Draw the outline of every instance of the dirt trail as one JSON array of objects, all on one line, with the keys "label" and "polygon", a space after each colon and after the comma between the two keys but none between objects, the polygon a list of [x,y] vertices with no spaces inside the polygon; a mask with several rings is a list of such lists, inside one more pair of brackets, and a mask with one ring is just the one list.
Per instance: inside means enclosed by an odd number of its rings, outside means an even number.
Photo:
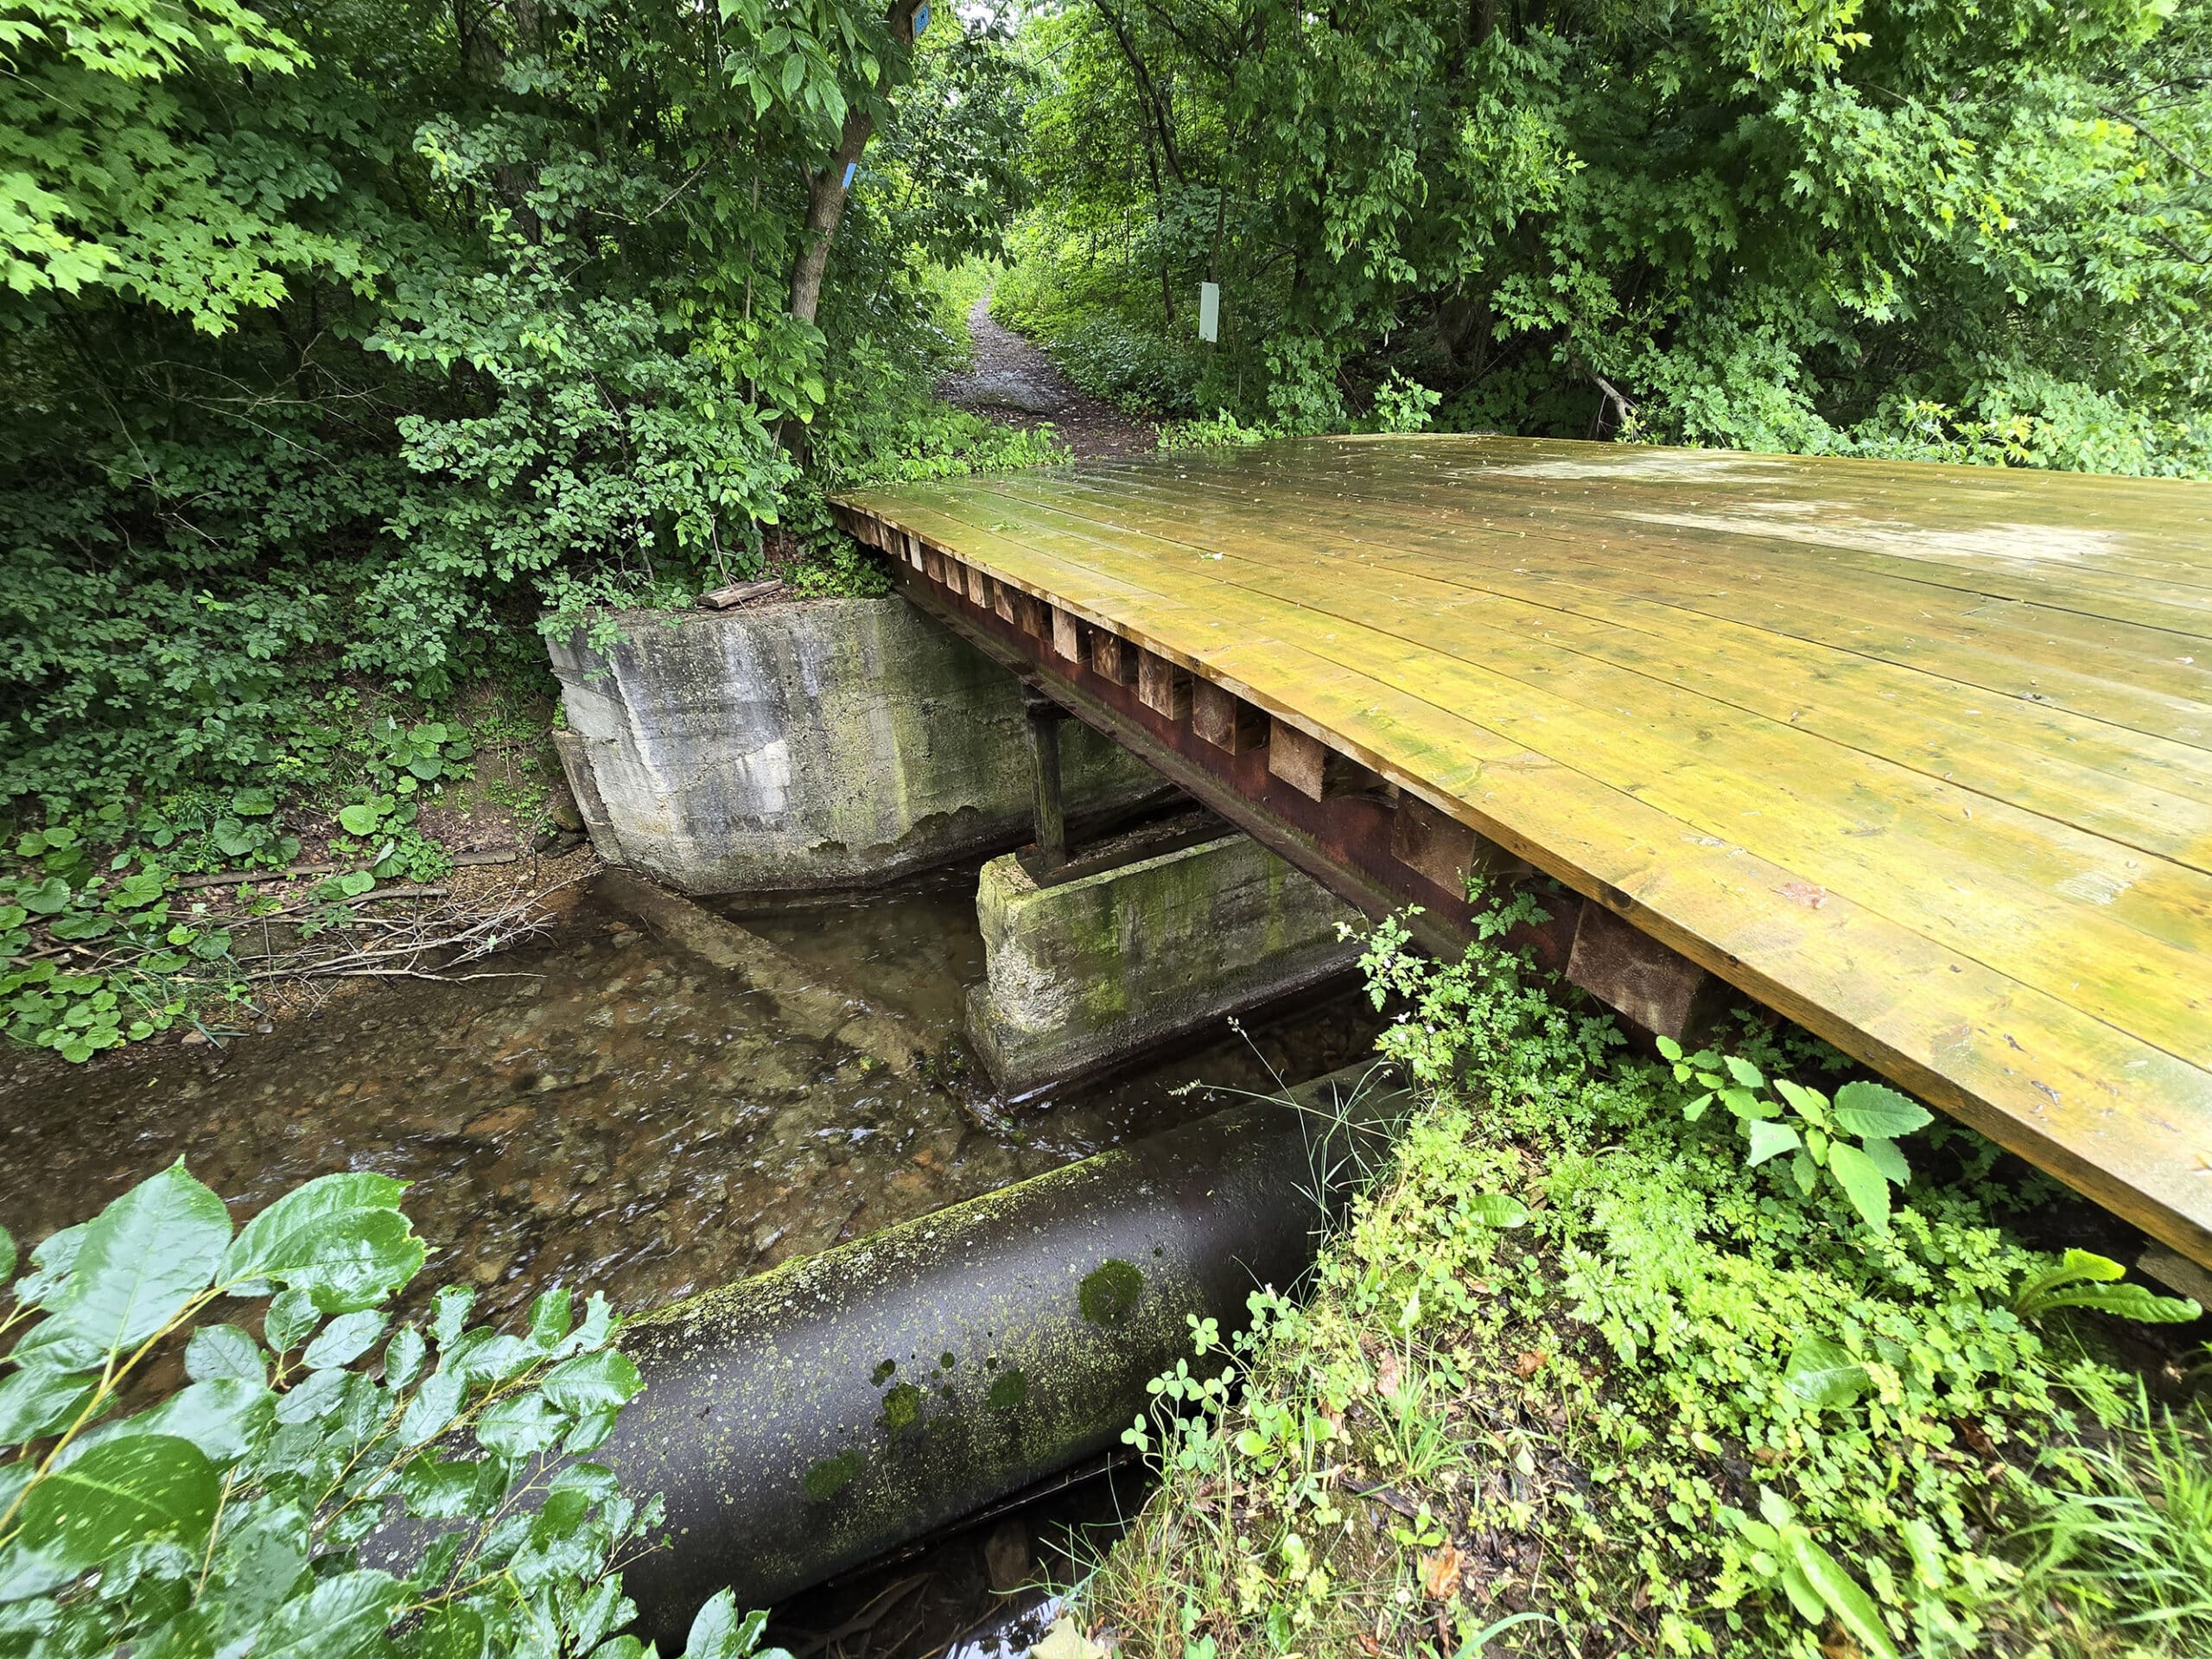
[{"label": "dirt trail", "polygon": [[988,293],[970,308],[967,318],[976,353],[973,368],[945,378],[938,390],[948,401],[1010,426],[1026,429],[1049,422],[1077,458],[1148,452],[1155,444],[1152,429],[1106,402],[1084,393],[1071,383],[1040,348],[999,324],[989,315]]}]

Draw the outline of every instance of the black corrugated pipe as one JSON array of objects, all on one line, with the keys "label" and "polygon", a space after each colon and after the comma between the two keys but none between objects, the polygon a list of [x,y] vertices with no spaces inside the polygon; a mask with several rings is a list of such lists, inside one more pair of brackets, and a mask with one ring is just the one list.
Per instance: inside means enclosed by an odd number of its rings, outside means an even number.
[{"label": "black corrugated pipe", "polygon": [[1294,1089],[1290,1104],[1257,1100],[638,1318],[621,1339],[646,1382],[593,1459],[616,1470],[626,1491],[664,1495],[668,1542],[625,1568],[625,1588],[641,1610],[637,1633],[677,1651],[700,1604],[727,1585],[742,1608],[767,1605],[1112,1446],[1147,1404],[1147,1381],[1191,1352],[1188,1318],[1218,1319],[1224,1335],[1243,1325],[1254,1287],[1292,1288],[1311,1266],[1325,1221],[1382,1152],[1408,1103],[1386,1073],[1362,1066]]}]

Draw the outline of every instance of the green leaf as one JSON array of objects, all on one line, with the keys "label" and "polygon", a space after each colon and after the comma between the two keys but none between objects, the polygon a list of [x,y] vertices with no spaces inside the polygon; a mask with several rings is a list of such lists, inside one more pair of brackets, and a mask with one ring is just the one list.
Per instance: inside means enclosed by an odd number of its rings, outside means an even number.
[{"label": "green leaf", "polygon": [[1510,1195],[1491,1193],[1472,1196],[1465,1200],[1466,1211],[1470,1217],[1481,1224],[1502,1230],[1515,1229],[1525,1224],[1531,1214],[1523,1203]]},{"label": "green leaf", "polygon": [[582,1413],[621,1405],[635,1395],[643,1385],[634,1363],[617,1350],[604,1350],[566,1361],[546,1373],[540,1386],[546,1399],[565,1412]]},{"label": "green leaf", "polygon": [[1840,1141],[1831,1147],[1827,1166],[1830,1174],[1868,1226],[1878,1233],[1887,1234],[1890,1224],[1890,1189],[1887,1180],[1871,1158],[1857,1147]]},{"label": "green leaf", "polygon": [[228,1376],[266,1386],[267,1367],[262,1350],[245,1332],[235,1325],[222,1324],[203,1326],[194,1331],[188,1344],[185,1357],[186,1375],[196,1382]]},{"label": "green leaf", "polygon": [[37,1367],[15,1370],[0,1382],[0,1447],[13,1446],[57,1431],[71,1422],[93,1392],[94,1382],[83,1375],[60,1369]]},{"label": "green leaf", "polygon": [[472,1287],[447,1286],[436,1292],[431,1301],[430,1335],[442,1347],[450,1347],[462,1333],[477,1294]]},{"label": "green leaf", "polygon": [[357,897],[370,891],[375,886],[376,875],[369,870],[356,870],[343,874],[335,878],[334,884],[345,897]]},{"label": "green leaf", "polygon": [[527,1458],[549,1448],[557,1441],[567,1426],[549,1402],[533,1390],[497,1400],[480,1414],[474,1423],[475,1438],[486,1450],[511,1458]]},{"label": "green leaf", "polygon": [[2025,1315],[2032,1318],[2056,1308],[2077,1307],[2145,1324],[2189,1324],[2202,1316],[2202,1309],[2192,1300],[2162,1297],[2135,1282],[2113,1285],[2081,1285],[2050,1292],[2037,1299]]},{"label": "green leaf", "polygon": [[1884,1084],[1856,1080],[1838,1090],[1834,1105],[1837,1124],[1846,1131],[1863,1138],[1894,1139],[1924,1128],[1934,1120],[1930,1113],[1913,1101]]},{"label": "green leaf", "polygon": [[324,1313],[340,1313],[373,1306],[415,1275],[427,1251],[397,1205],[406,1184],[378,1174],[351,1172],[317,1178],[277,1200],[250,1222],[223,1256],[218,1276],[226,1285],[264,1281],[305,1291]]},{"label": "green leaf", "polygon": [[1825,1622],[1827,1611],[1825,1602],[1793,1559],[1783,1561],[1777,1581],[1797,1612],[1806,1622],[1818,1626]]},{"label": "green leaf", "polygon": [[1872,1384],[1865,1368],[1843,1346],[1820,1334],[1808,1332],[1798,1338],[1783,1372],[1783,1385],[1800,1400],[1814,1406],[1840,1408],[1854,1403]]},{"label": "green leaf", "polygon": [[1747,1164],[1755,1166],[1774,1157],[1799,1149],[1802,1143],[1796,1130],[1786,1125],[1769,1121],[1751,1120],[1744,1124],[1751,1141]]},{"label": "green leaf", "polygon": [[1870,1596],[1827,1552],[1801,1529],[1785,1535],[1792,1566],[1802,1574],[1832,1615],[1866,1652],[1880,1659],[1898,1659],[1897,1649]]},{"label": "green leaf", "polygon": [[1748,1090],[1757,1090],[1764,1084],[1765,1078],[1758,1067],[1738,1056],[1731,1055],[1724,1057],[1724,1065],[1739,1086]]},{"label": "green leaf", "polygon": [[410,1515],[425,1519],[453,1519],[467,1514],[477,1506],[479,1491],[488,1472],[496,1477],[497,1465],[492,1462],[449,1460],[426,1452],[410,1460],[399,1473],[398,1489]]},{"label": "green leaf", "polygon": [[253,1649],[253,1659],[353,1659],[378,1649],[386,1625],[404,1600],[404,1586],[388,1573],[365,1568],[321,1580],[305,1596],[283,1605],[264,1626]]},{"label": "green leaf", "polygon": [[1786,1079],[1776,1079],[1775,1090],[1789,1106],[1809,1122],[1818,1128],[1827,1128],[1830,1122],[1827,1103],[1821,1093]]},{"label": "green leaf", "polygon": [[10,1233],[3,1227],[0,1227],[0,1280],[7,1280],[14,1274],[18,1259],[16,1245]]},{"label": "green leaf", "polygon": [[396,1390],[407,1388],[420,1372],[427,1352],[427,1344],[421,1332],[411,1325],[397,1332],[385,1350],[384,1376],[387,1386]]},{"label": "green leaf", "polygon": [[337,814],[340,826],[348,835],[365,839],[374,835],[380,816],[373,805],[355,803],[345,807]]},{"label": "green leaf", "polygon": [[1885,1179],[1894,1185],[1901,1187],[1908,1184],[1910,1178],[1910,1170],[1902,1153],[1894,1141],[1876,1136],[1864,1141],[1862,1149],[1869,1160]]},{"label": "green leaf", "polygon": [[530,1341],[532,1345],[550,1352],[569,1333],[572,1325],[572,1299],[567,1288],[557,1287],[539,1294],[531,1302],[529,1312]]},{"label": "green leaf", "polygon": [[225,1465],[239,1458],[270,1417],[276,1398],[259,1379],[222,1376],[192,1383],[146,1412],[115,1426],[113,1433],[170,1435],[190,1442],[213,1462]]},{"label": "green leaf", "polygon": [[89,1224],[78,1224],[54,1232],[33,1249],[29,1258],[35,1270],[15,1283],[12,1292],[23,1306],[41,1306],[56,1295],[67,1283],[89,1229]]},{"label": "green leaf", "polygon": [[272,792],[265,788],[246,788],[234,793],[230,803],[232,811],[242,817],[264,817],[274,814],[276,804]]},{"label": "green leaf", "polygon": [[73,896],[70,886],[59,877],[50,876],[36,887],[17,893],[16,902],[32,913],[48,916],[58,913],[67,906]]},{"label": "green leaf", "polygon": [[264,1318],[264,1334],[271,1349],[280,1355],[289,1351],[312,1332],[322,1316],[314,1300],[306,1291],[295,1289],[279,1294],[270,1303]]},{"label": "green leaf", "polygon": [[217,1588],[218,1634],[226,1647],[256,1630],[266,1618],[297,1588],[308,1566],[309,1522],[296,1504],[271,1503],[264,1499],[249,1510],[243,1521],[226,1515],[211,1567],[211,1580]]},{"label": "green leaf", "polygon": [[47,1326],[58,1334],[81,1340],[100,1355],[134,1346],[165,1326],[198,1292],[205,1289],[230,1237],[230,1221],[220,1198],[187,1173],[181,1159],[112,1202],[89,1225],[73,1262],[67,1285],[48,1305]]},{"label": "green leaf", "polygon": [[381,1338],[387,1322],[383,1315],[372,1312],[359,1311],[337,1316],[308,1345],[303,1356],[303,1363],[311,1370],[332,1369],[350,1364]]},{"label": "green leaf", "polygon": [[203,1543],[219,1503],[220,1483],[215,1465],[195,1446],[183,1439],[157,1434],[130,1434],[95,1446],[65,1467],[57,1468],[29,1489],[20,1511],[24,1535],[39,1541],[41,1552],[73,1573],[90,1569],[124,1548],[156,1539],[169,1539],[192,1548]]},{"label": "green leaf", "polygon": [[1821,1183],[1821,1166],[1812,1161],[1812,1153],[1795,1153],[1789,1159],[1789,1175],[1798,1185],[1798,1191],[1809,1198],[1814,1189]]},{"label": "green leaf", "polygon": [[740,1617],[736,1611],[733,1591],[724,1588],[709,1599],[696,1615],[686,1639],[683,1659],[747,1659],[753,1654],[768,1615],[760,1610]]},{"label": "green leaf", "polygon": [[486,1629],[481,1612],[465,1603],[436,1605],[423,1616],[413,1645],[416,1659],[480,1659],[486,1651]]}]

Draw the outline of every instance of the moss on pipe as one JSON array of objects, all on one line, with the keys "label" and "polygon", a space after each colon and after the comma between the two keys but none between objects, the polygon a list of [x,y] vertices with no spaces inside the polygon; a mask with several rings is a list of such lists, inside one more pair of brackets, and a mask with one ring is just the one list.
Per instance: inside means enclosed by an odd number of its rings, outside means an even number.
[{"label": "moss on pipe", "polygon": [[768,1604],[1110,1446],[1148,1401],[1145,1383],[1187,1351],[1189,1316],[1240,1325],[1253,1287],[1289,1288],[1309,1266],[1324,1219],[1316,1196],[1341,1189],[1346,1137],[1394,1120],[1402,1097],[1371,1090],[1352,1129],[1327,1099],[1353,1094],[1353,1073],[1295,1090],[1306,1112],[1255,1102],[702,1295],[633,1322],[623,1338],[648,1384],[594,1459],[616,1468],[628,1491],[664,1494],[669,1542],[625,1573],[646,1636],[678,1643],[696,1605],[727,1583],[747,1606]]}]

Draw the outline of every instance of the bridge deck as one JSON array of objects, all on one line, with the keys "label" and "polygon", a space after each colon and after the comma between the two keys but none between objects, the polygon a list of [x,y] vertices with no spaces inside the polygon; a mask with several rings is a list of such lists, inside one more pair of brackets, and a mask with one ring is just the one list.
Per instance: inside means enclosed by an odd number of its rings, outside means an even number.
[{"label": "bridge deck", "polygon": [[907,537],[1236,694],[1440,809],[2200,1260],[2212,1258],[2212,485],[1486,438],[1313,440],[868,491],[840,505],[879,545]]}]

